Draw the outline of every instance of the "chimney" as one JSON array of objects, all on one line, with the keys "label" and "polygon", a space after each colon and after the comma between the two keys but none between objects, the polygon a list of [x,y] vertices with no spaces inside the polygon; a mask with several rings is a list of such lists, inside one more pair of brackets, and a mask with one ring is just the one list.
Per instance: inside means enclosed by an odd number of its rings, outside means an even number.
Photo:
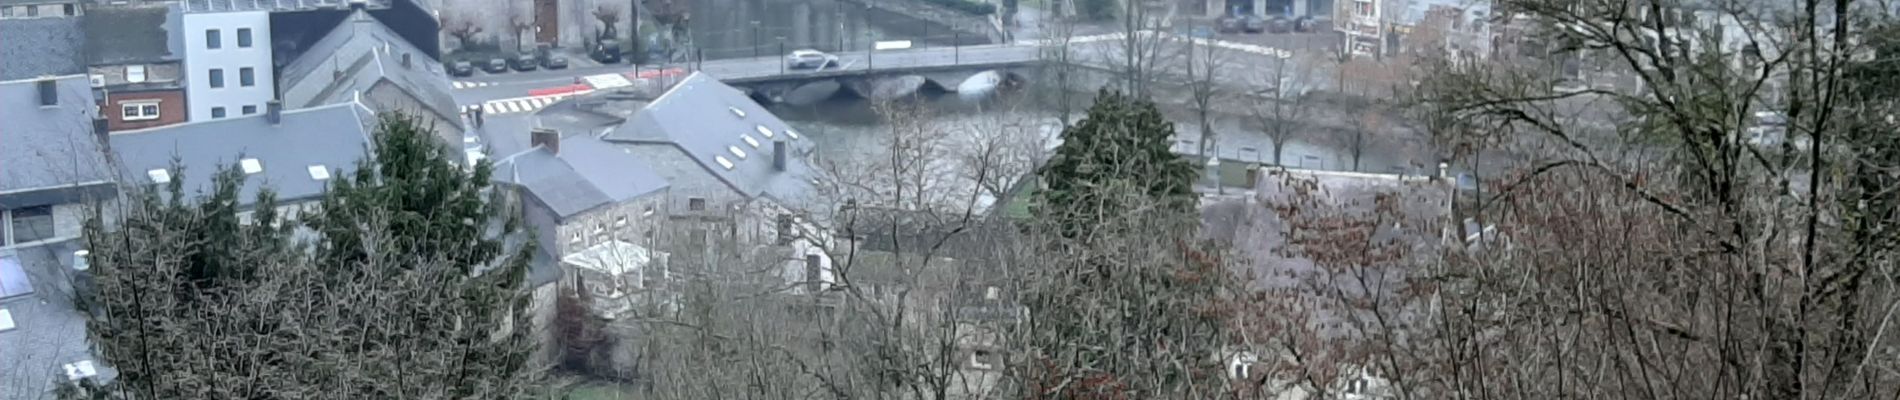
[{"label": "chimney", "polygon": [[98,140],[100,140],[101,144],[109,144],[109,120],[102,117],[92,119],[92,130]]},{"label": "chimney", "polygon": [[1441,161],[1438,165],[1437,178],[1440,180],[1445,180],[1450,178],[1449,173],[1449,163]]},{"label": "chimney", "polygon": [[401,57],[400,65],[406,69],[411,69],[412,66],[411,53],[402,53]]},{"label": "chimney", "polygon": [[50,78],[46,78],[37,82],[38,92],[41,106],[58,106],[58,99],[56,81]]},{"label": "chimney", "polygon": [[269,100],[266,105],[266,118],[269,123],[274,126],[280,124],[282,111],[282,104],[280,100]]},{"label": "chimney", "polygon": [[551,152],[558,154],[560,146],[560,134],[557,130],[546,128],[536,128],[531,131],[531,146],[543,146]]},{"label": "chimney", "polygon": [[788,147],[788,143],[782,139],[773,141],[773,167],[775,171],[784,171],[787,169]]}]

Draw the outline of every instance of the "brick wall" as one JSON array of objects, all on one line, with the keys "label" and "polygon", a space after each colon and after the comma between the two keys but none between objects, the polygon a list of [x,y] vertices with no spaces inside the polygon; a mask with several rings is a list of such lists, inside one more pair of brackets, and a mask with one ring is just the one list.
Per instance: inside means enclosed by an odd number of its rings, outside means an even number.
[{"label": "brick wall", "polygon": [[[161,91],[111,93],[100,104],[101,114],[108,118],[108,130],[119,131],[148,128],[185,122],[188,117],[185,96],[183,90],[165,90]],[[154,104],[158,107],[159,117],[152,119],[143,119],[127,120],[123,107],[134,104],[139,105]]]}]

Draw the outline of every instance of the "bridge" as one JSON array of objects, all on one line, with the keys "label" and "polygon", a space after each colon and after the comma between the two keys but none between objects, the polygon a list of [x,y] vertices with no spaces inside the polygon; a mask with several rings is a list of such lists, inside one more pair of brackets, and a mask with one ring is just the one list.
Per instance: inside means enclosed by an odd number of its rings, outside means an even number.
[{"label": "bridge", "polygon": [[842,92],[872,99],[889,99],[911,95],[920,90],[955,92],[969,88],[986,88],[1023,82],[1026,75],[1040,60],[1038,47],[1008,44],[933,48],[839,54],[835,65],[814,69],[791,69],[781,57],[710,61],[698,65],[699,70],[720,78],[725,83],[748,91],[755,99],[765,102],[783,102],[802,103],[819,100]]}]

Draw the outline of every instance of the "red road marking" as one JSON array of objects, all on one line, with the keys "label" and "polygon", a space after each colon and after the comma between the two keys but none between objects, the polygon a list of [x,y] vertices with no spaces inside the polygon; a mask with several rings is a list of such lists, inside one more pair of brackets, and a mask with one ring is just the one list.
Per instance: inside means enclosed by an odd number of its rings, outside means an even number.
[{"label": "red road marking", "polygon": [[562,94],[591,90],[591,86],[584,84],[578,84],[576,85],[569,85],[549,88],[530,90],[529,93],[530,96],[540,96]]},{"label": "red road marking", "polygon": [[685,71],[683,68],[675,67],[659,70],[641,70],[636,73],[629,73],[625,74],[627,77],[637,79],[647,79],[661,77],[668,77],[684,75]]}]

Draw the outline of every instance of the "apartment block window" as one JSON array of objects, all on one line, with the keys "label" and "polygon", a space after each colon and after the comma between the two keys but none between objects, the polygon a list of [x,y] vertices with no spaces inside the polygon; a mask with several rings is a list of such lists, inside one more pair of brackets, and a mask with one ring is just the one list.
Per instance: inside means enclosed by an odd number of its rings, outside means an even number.
[{"label": "apartment block window", "polygon": [[15,12],[14,7],[8,6],[0,6],[0,18],[10,18],[14,16]]},{"label": "apartment block window", "polygon": [[4,238],[10,240],[3,244],[18,244],[34,242],[49,239],[55,237],[53,215],[51,206],[38,206],[7,210],[1,213],[6,223],[4,227],[7,231]]},{"label": "apartment block window", "polygon": [[244,87],[251,87],[255,85],[254,69],[251,67],[240,68],[240,85]]},{"label": "apartment block window", "polygon": [[127,102],[121,103],[122,111],[122,120],[127,121],[136,121],[151,120],[160,118],[159,106],[157,102]]},{"label": "apartment block window", "polygon": [[209,69],[208,83],[211,88],[220,88],[224,87],[224,78],[223,69]]},{"label": "apartment block window", "polygon": [[241,28],[236,31],[238,48],[248,48],[252,46],[252,30],[249,28]]},{"label": "apartment block window", "polygon": [[76,6],[73,4],[63,4],[63,15],[68,16],[72,16],[76,15]]},{"label": "apartment block window", "polygon": [[221,32],[217,29],[209,29],[205,31],[206,39],[206,49],[221,49]]},{"label": "apartment block window", "polygon": [[689,202],[688,207],[689,211],[704,211],[706,207],[706,200],[702,198],[689,198]]},{"label": "apartment block window", "polygon": [[246,105],[241,107],[241,111],[243,115],[249,115],[257,113],[257,105]]},{"label": "apartment block window", "polygon": [[213,107],[211,110],[211,114],[212,118],[225,118],[227,114],[225,107]]}]

